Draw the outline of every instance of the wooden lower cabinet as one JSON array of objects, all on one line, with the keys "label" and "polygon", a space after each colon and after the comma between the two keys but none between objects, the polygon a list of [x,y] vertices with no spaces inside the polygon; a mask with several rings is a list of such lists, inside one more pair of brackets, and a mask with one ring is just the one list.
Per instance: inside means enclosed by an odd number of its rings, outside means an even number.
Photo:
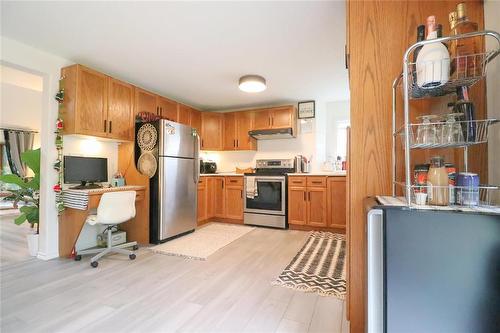
[{"label": "wooden lower cabinet", "polygon": [[345,192],[345,177],[307,176],[290,176],[288,180],[288,224],[295,225],[328,228],[345,228],[345,205],[346,201]]},{"label": "wooden lower cabinet", "polygon": [[198,188],[197,213],[197,221],[200,222],[206,220],[208,215],[207,212],[207,179],[203,177],[200,177],[200,180],[198,184]]},{"label": "wooden lower cabinet", "polygon": [[214,180],[214,189],[213,193],[214,207],[214,217],[218,217],[225,218],[225,178],[223,177],[215,177]]},{"label": "wooden lower cabinet", "polygon": [[205,176],[200,178],[200,182],[198,186],[198,213],[197,211],[198,223],[209,219],[216,218],[236,220],[243,220],[244,191],[243,186],[243,176],[231,176],[227,177],[217,176]]},{"label": "wooden lower cabinet", "polygon": [[328,197],[328,226],[336,228],[346,228],[346,205],[347,201],[346,190],[346,177],[329,177],[327,185]]},{"label": "wooden lower cabinet", "polygon": [[243,219],[243,187],[239,186],[227,186],[225,193],[225,203],[226,207],[225,214],[225,218],[234,219],[239,219],[237,220]]}]

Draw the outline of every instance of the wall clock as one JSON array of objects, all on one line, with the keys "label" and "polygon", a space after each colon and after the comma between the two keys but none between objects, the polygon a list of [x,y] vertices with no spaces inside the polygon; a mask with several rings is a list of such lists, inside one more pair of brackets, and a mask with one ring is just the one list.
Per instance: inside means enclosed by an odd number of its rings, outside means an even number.
[{"label": "wall clock", "polygon": [[303,119],[314,118],[315,116],[315,101],[304,101],[298,103],[298,117],[299,119]]}]

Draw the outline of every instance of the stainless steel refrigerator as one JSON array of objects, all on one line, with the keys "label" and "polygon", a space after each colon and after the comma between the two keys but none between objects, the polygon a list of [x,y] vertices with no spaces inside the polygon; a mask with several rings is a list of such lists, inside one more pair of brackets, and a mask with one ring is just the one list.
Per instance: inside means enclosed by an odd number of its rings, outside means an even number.
[{"label": "stainless steel refrigerator", "polygon": [[[199,138],[195,129],[185,125],[163,119],[150,123],[157,131],[157,143],[152,151],[157,163],[157,169],[154,175],[150,179],[150,242],[155,244],[167,241],[193,231],[197,223],[197,186],[199,179]],[[136,127],[139,132],[141,124]],[[149,140],[153,134],[146,136]]]}]

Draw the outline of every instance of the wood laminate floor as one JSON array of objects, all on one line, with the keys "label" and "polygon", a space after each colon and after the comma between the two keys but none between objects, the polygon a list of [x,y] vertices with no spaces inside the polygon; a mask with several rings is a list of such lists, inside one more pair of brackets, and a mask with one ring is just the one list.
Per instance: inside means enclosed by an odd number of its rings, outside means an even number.
[{"label": "wood laminate floor", "polygon": [[[126,256],[116,255],[103,258],[96,269],[90,268],[88,256],[80,262],[64,259],[42,261],[24,256],[14,258],[12,254],[1,256],[1,332],[223,332],[348,332],[344,302],[336,298],[300,292],[271,284],[301,247],[307,236],[307,232],[277,230],[257,228],[209,257],[207,261],[192,260],[152,253],[143,247],[138,251],[136,261],[131,261]],[[7,230],[2,229],[1,250],[16,247],[10,243],[23,241],[18,251],[26,244],[24,238],[3,235]],[[22,232],[19,228],[9,232]]]}]

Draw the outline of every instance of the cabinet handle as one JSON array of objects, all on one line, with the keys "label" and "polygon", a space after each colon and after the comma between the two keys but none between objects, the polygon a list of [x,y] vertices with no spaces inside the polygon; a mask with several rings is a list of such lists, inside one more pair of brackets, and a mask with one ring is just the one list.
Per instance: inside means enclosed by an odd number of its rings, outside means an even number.
[{"label": "cabinet handle", "polygon": [[236,147],[239,147],[239,139],[237,139],[236,142]]},{"label": "cabinet handle", "polygon": [[204,146],[204,142],[202,138],[201,140],[201,146],[203,149]]},{"label": "cabinet handle", "polygon": [[233,140],[233,146],[235,149],[236,145],[236,140]]},{"label": "cabinet handle", "polygon": [[311,200],[310,196],[311,192],[308,192],[308,200],[311,201]]},{"label": "cabinet handle", "polygon": [[230,180],[231,183],[236,183],[238,181],[236,180]]},{"label": "cabinet handle", "polygon": [[274,119],[272,116],[271,121],[271,126],[274,126]]},{"label": "cabinet handle", "polygon": [[299,181],[292,181],[293,184],[300,184],[303,182]]},{"label": "cabinet handle", "polygon": [[224,186],[224,180],[222,180],[221,183],[221,187],[223,190]]},{"label": "cabinet handle", "polygon": [[109,133],[112,133],[112,121],[109,121]]},{"label": "cabinet handle", "polygon": [[243,190],[240,190],[240,194],[242,200],[243,198]]},{"label": "cabinet handle", "polygon": [[106,134],[107,130],[107,120],[104,120],[104,131]]},{"label": "cabinet handle", "polygon": [[306,193],[304,190],[303,195],[304,193],[304,199],[302,200],[306,201]]},{"label": "cabinet handle", "polygon": [[322,184],[322,182],[320,181],[312,181],[313,184]]}]

